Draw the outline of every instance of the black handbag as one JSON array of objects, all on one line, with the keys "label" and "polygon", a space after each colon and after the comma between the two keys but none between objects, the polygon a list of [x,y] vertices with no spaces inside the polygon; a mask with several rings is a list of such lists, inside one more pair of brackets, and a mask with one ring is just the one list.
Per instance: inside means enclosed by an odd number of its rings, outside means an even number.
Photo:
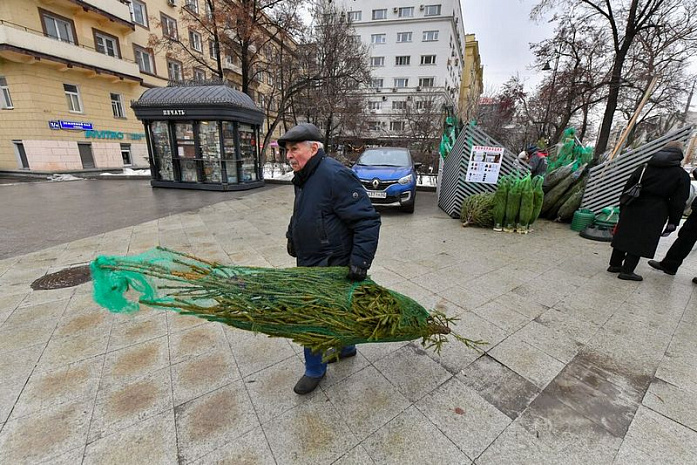
[{"label": "black handbag", "polygon": [[620,199],[620,205],[625,206],[631,204],[634,200],[640,196],[642,187],[642,182],[643,176],[647,166],[647,164],[644,164],[640,177],[637,183],[630,187],[621,194]]}]

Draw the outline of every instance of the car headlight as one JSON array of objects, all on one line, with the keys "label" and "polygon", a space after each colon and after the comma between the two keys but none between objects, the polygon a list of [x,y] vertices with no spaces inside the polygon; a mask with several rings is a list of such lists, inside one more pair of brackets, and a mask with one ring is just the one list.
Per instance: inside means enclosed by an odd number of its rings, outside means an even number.
[{"label": "car headlight", "polygon": [[399,179],[399,183],[404,185],[408,184],[412,182],[413,178],[412,174],[410,174],[408,175],[403,177]]}]

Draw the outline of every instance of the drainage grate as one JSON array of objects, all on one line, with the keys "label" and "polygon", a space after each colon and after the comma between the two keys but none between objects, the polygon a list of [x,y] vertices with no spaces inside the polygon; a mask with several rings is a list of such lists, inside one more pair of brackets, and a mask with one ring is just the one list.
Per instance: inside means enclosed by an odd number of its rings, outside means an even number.
[{"label": "drainage grate", "polygon": [[91,280],[89,264],[75,267],[68,268],[52,273],[43,276],[32,283],[30,287],[34,290],[49,290],[65,288],[79,285],[87,282]]}]

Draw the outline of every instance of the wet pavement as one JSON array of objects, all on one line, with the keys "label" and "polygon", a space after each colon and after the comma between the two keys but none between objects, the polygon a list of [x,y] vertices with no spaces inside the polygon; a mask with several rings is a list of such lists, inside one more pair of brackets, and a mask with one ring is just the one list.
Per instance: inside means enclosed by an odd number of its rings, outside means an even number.
[{"label": "wet pavement", "polygon": [[[637,270],[646,280],[625,283],[606,271],[610,245],[582,239],[565,225],[540,221],[534,233],[524,236],[464,227],[436,208],[436,194],[419,192],[414,215],[383,210],[380,244],[371,274],[377,282],[460,319],[456,329],[467,337],[489,341],[483,354],[450,341],[439,356],[416,343],[361,344],[356,357],[331,365],[318,390],[302,398],[291,391],[303,368],[301,348],[285,339],[273,339],[170,312],[145,309],[132,315],[111,314],[92,303],[90,284],[50,291],[32,291],[29,285],[37,277],[94,259],[98,254],[133,254],[161,245],[227,263],[271,267],[294,266],[285,249],[284,233],[292,207],[292,187],[282,186],[237,194],[236,198],[173,214],[160,205],[146,205],[165,191],[141,195],[138,207],[157,216],[122,226],[107,222],[81,238],[0,260],[0,463],[133,463],[135,456],[140,463],[363,464],[445,463],[460,464],[697,464],[697,288],[690,280],[697,272],[697,255],[693,252],[675,277],[651,270],[643,259]],[[76,203],[100,190],[99,184],[79,181],[68,188]],[[32,188],[24,194],[42,205],[51,191],[31,196]],[[661,240],[660,257],[674,239]],[[88,228],[89,214],[75,228]],[[118,199],[133,197],[113,190]]]},{"label": "wet pavement", "polygon": [[[0,185],[0,215],[3,219],[0,225],[0,258],[6,258],[133,225],[146,221],[196,209],[222,201],[244,197],[248,191],[233,192],[191,191],[176,189],[152,188],[147,180],[88,180],[49,182],[23,182],[10,185]],[[268,185],[263,189],[273,189],[275,185]]]}]

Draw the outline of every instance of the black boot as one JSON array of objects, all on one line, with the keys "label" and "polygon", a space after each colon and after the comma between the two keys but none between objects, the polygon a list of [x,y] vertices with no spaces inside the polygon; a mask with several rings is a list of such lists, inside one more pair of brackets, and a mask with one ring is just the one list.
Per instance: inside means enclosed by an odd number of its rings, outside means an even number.
[{"label": "black boot", "polygon": [[643,280],[643,277],[635,273],[631,272],[632,273],[627,273],[621,272],[618,276],[618,278],[622,280],[641,281]]},{"label": "black boot", "polygon": [[654,260],[649,260],[648,263],[652,268],[662,271],[666,274],[671,275],[675,275],[676,273],[677,272],[669,270],[663,266],[661,262]]},{"label": "black boot", "polygon": [[308,394],[315,390],[324,376],[318,378],[310,377],[303,375],[294,387],[294,391],[296,394],[303,395]]}]

